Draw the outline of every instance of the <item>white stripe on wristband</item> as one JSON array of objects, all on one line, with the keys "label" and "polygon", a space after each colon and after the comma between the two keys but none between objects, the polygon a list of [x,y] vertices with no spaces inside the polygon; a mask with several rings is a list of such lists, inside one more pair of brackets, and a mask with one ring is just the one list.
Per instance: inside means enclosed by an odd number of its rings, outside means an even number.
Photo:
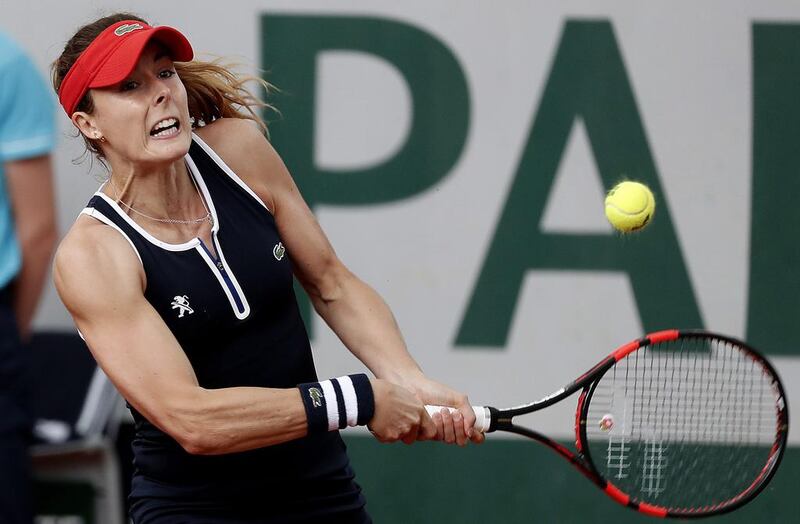
[{"label": "white stripe on wristband", "polygon": [[374,394],[368,377],[364,373],[340,377],[319,382],[305,383],[298,385],[307,417],[309,434],[315,434],[319,432],[340,430],[350,426],[367,425],[374,415]]},{"label": "white stripe on wristband", "polygon": [[339,384],[342,394],[344,405],[341,405],[338,401],[334,387],[331,380],[326,380],[319,383],[326,401],[328,424],[328,429],[332,431],[340,429],[339,425],[341,413],[346,413],[347,426],[353,427],[357,425],[358,417],[358,400],[352,380],[349,376],[343,376],[335,379]]},{"label": "white stripe on wristband", "polygon": [[326,380],[319,383],[326,401],[327,414],[328,420],[328,431],[334,431],[339,429],[339,414],[340,408],[338,405],[334,388],[330,380]]},{"label": "white stripe on wristband", "polygon": [[346,416],[348,426],[353,427],[357,425],[358,415],[358,399],[351,378],[348,376],[338,377],[337,379],[341,388],[344,399]]}]

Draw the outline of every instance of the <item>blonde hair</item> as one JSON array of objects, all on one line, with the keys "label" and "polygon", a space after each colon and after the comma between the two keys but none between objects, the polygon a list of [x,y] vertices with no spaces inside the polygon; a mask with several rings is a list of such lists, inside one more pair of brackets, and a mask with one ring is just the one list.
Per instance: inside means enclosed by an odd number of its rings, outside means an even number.
[{"label": "blonde hair", "polygon": [[[267,133],[267,124],[259,114],[260,110],[275,110],[274,107],[264,101],[247,89],[246,84],[253,81],[264,90],[265,96],[274,90],[273,86],[260,77],[249,75],[238,75],[233,72],[238,64],[230,63],[221,58],[210,61],[195,60],[188,62],[175,62],[176,71],[187,92],[188,106],[193,128],[201,127],[210,123],[219,118],[240,118],[254,121],[263,132]],[[62,53],[52,64],[52,84],[57,94],[65,76],[81,54],[103,30],[116,23],[126,20],[134,20],[148,24],[147,20],[132,14],[123,12],[101,18],[80,28],[67,43]],[[91,114],[94,109],[91,92],[87,92],[76,107],[76,111],[81,111]],[[83,136],[87,151],[92,153],[101,161],[103,157],[98,141]]]},{"label": "blonde hair", "polygon": [[190,116],[194,122],[193,127],[200,127],[219,118],[238,118],[253,120],[263,132],[267,133],[267,126],[264,120],[257,112],[261,109],[275,110],[272,106],[256,96],[245,87],[248,82],[255,82],[268,94],[274,88],[262,78],[251,75],[237,75],[233,71],[239,64],[229,63],[220,58],[210,62],[205,61],[175,62],[176,72],[186,88]]}]

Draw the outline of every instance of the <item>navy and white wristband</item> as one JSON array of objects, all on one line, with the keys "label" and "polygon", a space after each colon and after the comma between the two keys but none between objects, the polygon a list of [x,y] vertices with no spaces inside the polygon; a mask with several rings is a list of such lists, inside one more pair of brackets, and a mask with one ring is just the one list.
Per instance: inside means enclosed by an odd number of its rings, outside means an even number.
[{"label": "navy and white wristband", "polygon": [[299,388],[308,420],[308,433],[312,434],[343,429],[349,426],[366,425],[372,418],[374,414],[374,396],[369,378],[364,374],[356,374],[336,378],[320,382],[300,384]]}]

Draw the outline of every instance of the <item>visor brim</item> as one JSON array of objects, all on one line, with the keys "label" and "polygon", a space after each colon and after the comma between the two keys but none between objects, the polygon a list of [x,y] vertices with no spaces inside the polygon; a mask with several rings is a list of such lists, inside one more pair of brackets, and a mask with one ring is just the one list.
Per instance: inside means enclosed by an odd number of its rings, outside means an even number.
[{"label": "visor brim", "polygon": [[184,35],[175,29],[167,26],[161,26],[143,31],[139,31],[125,39],[123,43],[109,55],[87,88],[97,88],[106,87],[120,82],[130,75],[134,69],[144,49],[150,41],[156,41],[164,46],[173,61],[184,62],[192,60],[193,52],[191,45]]}]

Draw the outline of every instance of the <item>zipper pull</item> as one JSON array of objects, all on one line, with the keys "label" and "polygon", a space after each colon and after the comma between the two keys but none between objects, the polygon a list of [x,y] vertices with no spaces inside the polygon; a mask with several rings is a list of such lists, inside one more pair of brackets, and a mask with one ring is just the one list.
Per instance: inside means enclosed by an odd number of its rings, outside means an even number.
[{"label": "zipper pull", "polygon": [[223,264],[220,259],[220,261],[217,261],[217,266],[220,270],[224,270],[224,268]]}]

